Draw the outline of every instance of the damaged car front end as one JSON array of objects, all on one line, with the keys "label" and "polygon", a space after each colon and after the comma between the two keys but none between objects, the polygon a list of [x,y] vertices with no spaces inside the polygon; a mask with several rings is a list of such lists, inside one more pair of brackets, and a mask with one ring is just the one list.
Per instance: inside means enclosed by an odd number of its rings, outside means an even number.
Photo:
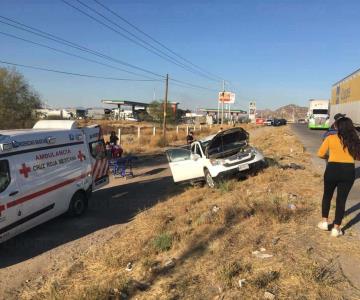
[{"label": "damaged car front end", "polygon": [[[238,127],[227,130],[218,133],[201,140],[193,142],[189,150],[181,150],[182,155],[179,155],[179,150],[171,149],[166,151],[172,173],[175,182],[191,180],[205,180],[209,187],[215,187],[219,181],[228,177],[236,175],[244,175],[250,172],[258,171],[265,166],[265,161],[264,157],[260,151],[249,144],[249,134],[242,128]],[[174,156],[175,151],[178,155]]]}]

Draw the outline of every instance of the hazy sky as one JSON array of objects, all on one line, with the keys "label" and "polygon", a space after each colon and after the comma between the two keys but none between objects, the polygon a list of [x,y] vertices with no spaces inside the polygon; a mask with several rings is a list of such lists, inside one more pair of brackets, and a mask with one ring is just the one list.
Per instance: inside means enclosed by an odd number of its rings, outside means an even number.
[{"label": "hazy sky", "polygon": [[[360,67],[359,11],[360,1],[258,1],[152,0],[99,0],[175,52],[193,63],[231,83],[226,86],[236,92],[236,107],[247,108],[249,100],[256,100],[258,108],[272,108],[291,103],[306,105],[309,98],[329,98],[332,84]],[[0,15],[37,28],[104,54],[162,75],[169,73],[170,77],[212,89],[208,90],[175,86],[170,81],[169,98],[181,103],[181,108],[217,107],[217,91],[221,89],[221,81],[213,81],[187,71],[151,53],[80,13],[59,0],[0,0]],[[43,100],[53,106],[100,106],[100,99],[123,99],[148,102],[153,99],[154,91],[156,98],[164,98],[164,82],[125,82],[76,77],[20,68],[30,83],[41,95]],[[0,60],[72,72],[119,78],[144,78],[121,72],[117,67],[159,79],[158,77],[70,48],[0,23],[0,32],[14,35],[105,63],[116,68],[111,68],[43,48],[0,34]],[[150,43],[151,41],[102,8],[92,0],[80,0]],[[75,0],[65,0],[87,12],[92,13]],[[115,25],[106,23],[119,30]]]}]

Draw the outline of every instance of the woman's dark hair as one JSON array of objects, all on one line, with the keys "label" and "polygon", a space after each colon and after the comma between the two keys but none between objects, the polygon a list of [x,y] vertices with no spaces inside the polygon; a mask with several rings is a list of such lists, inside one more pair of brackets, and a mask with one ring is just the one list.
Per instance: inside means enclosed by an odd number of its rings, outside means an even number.
[{"label": "woman's dark hair", "polygon": [[351,119],[347,117],[342,117],[336,121],[336,126],[338,133],[338,135],[343,145],[344,149],[347,148],[349,153],[353,156],[354,159],[359,160],[360,158],[360,139],[358,135],[355,127]]}]

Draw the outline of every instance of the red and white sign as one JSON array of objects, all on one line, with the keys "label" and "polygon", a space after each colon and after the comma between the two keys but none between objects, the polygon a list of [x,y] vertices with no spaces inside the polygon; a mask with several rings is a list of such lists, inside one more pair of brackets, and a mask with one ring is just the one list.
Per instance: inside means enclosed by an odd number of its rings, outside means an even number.
[{"label": "red and white sign", "polygon": [[235,93],[227,92],[219,92],[219,97],[218,99],[219,103],[230,104],[234,104],[235,102]]}]

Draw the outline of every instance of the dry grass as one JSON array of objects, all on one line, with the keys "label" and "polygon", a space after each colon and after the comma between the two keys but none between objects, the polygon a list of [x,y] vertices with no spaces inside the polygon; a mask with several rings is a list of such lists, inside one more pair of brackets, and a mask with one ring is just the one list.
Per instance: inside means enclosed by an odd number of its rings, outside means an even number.
[{"label": "dry grass", "polygon": [[[126,123],[111,121],[100,121],[99,123],[102,127],[105,141],[109,140],[110,132],[114,130],[117,134],[120,127],[121,131],[121,144],[126,154],[133,154],[157,152],[162,151],[165,147],[169,146],[182,145],[186,144],[186,125],[179,126],[178,134],[175,126],[169,126],[166,139],[165,141],[162,134],[162,129],[158,127],[156,129],[156,134],[153,136],[153,126],[148,123],[130,123]],[[204,125],[202,127],[196,126],[194,131],[194,126],[189,126],[189,131],[193,131],[196,139],[197,139],[219,132],[220,126],[214,125],[211,127]],[[249,129],[254,128],[255,125],[251,124],[244,124],[244,129]],[[141,133],[140,138],[138,138],[138,127],[140,127]],[[232,128],[229,126],[224,124],[223,129]]]},{"label": "dry grass", "polygon": [[[308,155],[303,152],[303,147],[286,127],[280,128],[265,128],[254,132],[252,140],[276,164],[257,175],[240,182],[233,181],[217,190],[211,190],[205,187],[190,188],[184,192],[139,214],[126,227],[122,227],[114,237],[100,248],[91,248],[72,266],[66,266],[52,278],[48,279],[39,290],[23,290],[21,299],[122,299],[126,295],[135,299],[224,299],[262,299],[265,291],[273,293],[279,299],[358,299],[357,292],[342,274],[337,261],[337,254],[344,250],[349,255],[358,255],[359,241],[348,237],[338,240],[331,240],[327,234],[318,231],[313,227],[318,217],[321,177],[313,173]],[[305,165],[305,170],[283,170],[275,165],[290,162]],[[262,259],[257,257],[251,252],[266,248],[262,253],[272,254],[272,258]],[[133,263],[133,269],[130,273],[124,270],[129,261]],[[165,266],[170,257],[175,260],[175,267]],[[246,281],[241,289],[238,283],[241,278]],[[295,205],[296,209],[289,208],[289,204]]]}]

